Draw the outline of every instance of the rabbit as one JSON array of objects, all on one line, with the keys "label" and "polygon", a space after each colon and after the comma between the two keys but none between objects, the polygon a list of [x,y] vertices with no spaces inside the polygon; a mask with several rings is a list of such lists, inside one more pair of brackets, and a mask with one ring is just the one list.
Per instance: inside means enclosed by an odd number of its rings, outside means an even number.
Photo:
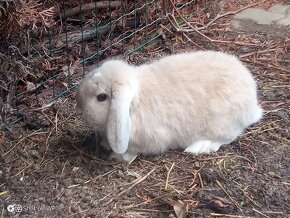
[{"label": "rabbit", "polygon": [[169,150],[181,149],[185,152],[196,154],[215,152],[219,150],[221,145],[230,144],[249,126],[259,121],[262,117],[263,110],[258,104],[256,82],[250,72],[236,56],[218,51],[206,50],[208,51],[197,51],[168,55],[152,62],[138,66],[130,65],[122,60],[107,60],[99,67],[87,74],[78,87],[76,97],[77,105],[81,110],[83,118],[95,131],[99,132],[104,136],[101,145],[113,151],[113,156],[121,156],[125,161],[136,155],[141,154],[147,155],[164,153]]}]

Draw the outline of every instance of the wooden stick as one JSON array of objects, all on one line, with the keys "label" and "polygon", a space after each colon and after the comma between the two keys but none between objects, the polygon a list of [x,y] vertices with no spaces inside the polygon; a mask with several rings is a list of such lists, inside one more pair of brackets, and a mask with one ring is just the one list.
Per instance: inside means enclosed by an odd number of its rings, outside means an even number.
[{"label": "wooden stick", "polygon": [[61,14],[61,18],[72,16],[86,11],[93,10],[96,8],[105,8],[109,7],[114,8],[122,6],[121,1],[101,1],[99,2],[94,2],[85,4],[80,7],[80,6],[75,7],[73,8],[65,9],[63,13]]},{"label": "wooden stick", "polygon": [[97,28],[93,27],[93,28],[84,29],[82,33],[80,30],[78,30],[69,32],[61,34],[56,38],[54,43],[53,43],[56,48],[59,48],[66,45],[67,42],[69,47],[72,44],[74,44],[82,40],[88,40],[92,38],[96,37],[96,34],[100,34],[101,35],[105,34],[110,31],[110,27],[109,25],[105,25]]}]

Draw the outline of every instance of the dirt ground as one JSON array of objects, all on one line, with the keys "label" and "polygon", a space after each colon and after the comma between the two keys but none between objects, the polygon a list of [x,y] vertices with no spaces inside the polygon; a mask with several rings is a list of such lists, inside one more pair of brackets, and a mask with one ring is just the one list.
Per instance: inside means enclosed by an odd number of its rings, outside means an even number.
[{"label": "dirt ground", "polygon": [[[0,217],[150,217],[175,217],[179,210],[179,217],[290,217],[290,60],[290,28],[277,28],[271,31],[263,26],[257,26],[248,22],[243,30],[234,29],[230,23],[230,16],[225,16],[206,29],[203,33],[215,40],[211,42],[204,37],[193,32],[183,34],[173,34],[164,30],[164,36],[129,57],[130,62],[144,62],[168,53],[175,53],[187,50],[212,49],[225,51],[238,55],[245,64],[250,68],[258,83],[259,100],[265,112],[262,120],[250,128],[234,142],[221,148],[217,153],[196,156],[176,151],[154,156],[139,156],[128,166],[106,160],[103,152],[97,148],[95,135],[82,122],[80,117],[75,111],[75,101],[73,93],[45,110],[27,113],[24,120],[12,126],[6,131],[0,132]],[[17,205],[12,213],[7,210],[9,205]],[[200,16],[208,12],[203,11]]]}]

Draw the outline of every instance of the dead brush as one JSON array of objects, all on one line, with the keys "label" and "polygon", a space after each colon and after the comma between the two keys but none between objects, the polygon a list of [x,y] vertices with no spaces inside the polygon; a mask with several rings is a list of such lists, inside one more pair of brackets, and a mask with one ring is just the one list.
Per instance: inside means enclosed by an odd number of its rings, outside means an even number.
[{"label": "dead brush", "polygon": [[47,31],[47,28],[54,26],[56,22],[53,19],[56,14],[58,10],[58,6],[56,5],[49,7],[45,6],[42,1],[34,0],[20,0],[16,1],[5,1],[0,3],[0,7],[1,11],[0,16],[0,30],[2,34],[0,38],[8,39],[12,35],[18,35],[27,29],[33,30],[36,33],[42,33],[43,31]]}]

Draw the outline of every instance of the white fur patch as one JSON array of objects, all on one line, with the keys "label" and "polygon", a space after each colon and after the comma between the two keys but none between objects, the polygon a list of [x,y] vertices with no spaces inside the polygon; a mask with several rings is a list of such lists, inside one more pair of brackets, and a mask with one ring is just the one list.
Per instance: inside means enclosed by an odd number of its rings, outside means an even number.
[{"label": "white fur patch", "polygon": [[99,70],[95,70],[93,76],[94,79],[96,79],[100,77],[101,75],[101,71]]},{"label": "white fur patch", "polygon": [[262,117],[263,116],[263,112],[262,108],[258,106],[256,110],[256,113],[253,119],[253,123],[255,123],[259,121]]},{"label": "white fur patch", "polygon": [[201,140],[194,143],[187,147],[184,151],[185,152],[196,154],[205,153],[215,152],[218,151],[221,145],[221,143],[213,142],[209,140]]}]

